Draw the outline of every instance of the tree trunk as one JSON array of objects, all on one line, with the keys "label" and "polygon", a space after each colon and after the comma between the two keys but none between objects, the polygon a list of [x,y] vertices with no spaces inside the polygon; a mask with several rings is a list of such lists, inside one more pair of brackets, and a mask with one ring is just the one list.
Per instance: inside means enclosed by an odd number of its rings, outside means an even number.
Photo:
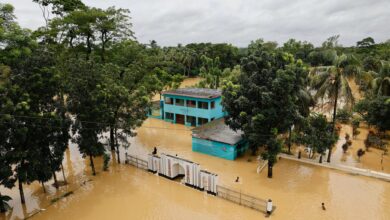
[{"label": "tree trunk", "polygon": [[257,150],[255,146],[251,146],[251,153],[253,157],[254,155],[255,157],[256,153]]},{"label": "tree trunk", "polygon": [[111,125],[110,127],[110,143],[111,151],[115,151],[115,147],[114,136],[114,129]]},{"label": "tree trunk", "polygon": [[115,128],[115,142],[117,157],[117,161],[119,165],[120,163],[120,154],[118,140],[117,132],[117,128]]},{"label": "tree trunk", "polygon": [[92,171],[92,173],[95,177],[96,173],[94,163],[92,155],[90,155],[90,164]]},{"label": "tree trunk", "polygon": [[267,174],[268,178],[272,178],[273,174],[273,164],[269,162],[268,165],[268,176]]},{"label": "tree trunk", "polygon": [[89,61],[90,55],[92,51],[91,44],[91,35],[88,35],[87,38],[87,47],[86,60]]},{"label": "tree trunk", "polygon": [[291,143],[292,133],[292,129],[290,125],[289,130],[288,145],[288,153],[291,154]]},{"label": "tree trunk", "polygon": [[45,188],[44,183],[45,182],[41,181],[42,188],[44,193],[46,193],[46,189]]},{"label": "tree trunk", "polygon": [[320,156],[319,163],[322,163],[323,155],[321,154]]},{"label": "tree trunk", "polygon": [[338,93],[339,81],[339,76],[336,80],[336,85],[335,83],[336,88],[336,92],[335,97],[333,109],[333,115],[332,128],[333,133],[335,129],[336,120],[337,106],[338,99],[338,95],[339,91]]},{"label": "tree trunk", "polygon": [[[336,117],[337,109],[338,94],[339,80],[340,80],[339,77],[341,76],[337,76],[336,81],[336,85],[335,83],[336,89],[335,99],[334,102],[333,117],[332,128],[332,132],[335,132]],[[331,159],[332,146],[331,148],[330,146],[328,154],[327,162],[330,163]]]},{"label": "tree trunk", "polygon": [[23,204],[25,204],[25,199],[23,187],[22,183],[20,179],[20,178],[18,179],[19,191],[22,205]]},{"label": "tree trunk", "polygon": [[63,163],[61,163],[61,168],[63,176],[63,179],[66,184],[67,182],[64,170]]},{"label": "tree trunk", "polygon": [[[5,213],[6,211],[5,206],[3,202],[4,201],[0,201],[0,213]],[[2,195],[0,191],[0,199]]]},{"label": "tree trunk", "polygon": [[105,34],[103,32],[101,36],[102,46],[102,50],[101,57],[103,64],[105,61],[105,45],[106,47],[105,43],[106,45],[105,36],[104,38]]},{"label": "tree trunk", "polygon": [[57,178],[55,171],[52,171],[53,175],[55,188],[58,189],[59,187],[58,181]]}]

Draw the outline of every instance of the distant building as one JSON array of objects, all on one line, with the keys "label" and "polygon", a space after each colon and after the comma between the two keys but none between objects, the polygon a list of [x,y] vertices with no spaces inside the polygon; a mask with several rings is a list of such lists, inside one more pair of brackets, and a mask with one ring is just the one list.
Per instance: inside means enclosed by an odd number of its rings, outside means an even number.
[{"label": "distant building", "polygon": [[242,134],[244,134],[240,131],[235,132],[226,125],[223,118],[221,118],[201,126],[193,129],[192,140],[192,149],[193,151],[202,153],[230,160],[233,160],[240,156],[244,154],[248,147],[248,143],[243,139]]},{"label": "distant building", "polygon": [[221,103],[221,91],[216,89],[196,88],[179,88],[181,89],[172,90],[163,92],[163,100],[161,100],[161,118],[167,121],[175,123],[182,124],[189,126],[199,126],[207,123],[216,119],[221,118],[225,116]]}]

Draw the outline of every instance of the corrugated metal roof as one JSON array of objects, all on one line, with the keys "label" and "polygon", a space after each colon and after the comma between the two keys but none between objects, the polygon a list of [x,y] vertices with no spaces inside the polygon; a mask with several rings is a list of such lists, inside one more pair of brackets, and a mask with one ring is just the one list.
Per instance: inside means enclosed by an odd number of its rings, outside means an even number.
[{"label": "corrugated metal roof", "polygon": [[178,88],[180,89],[165,91],[161,94],[166,95],[174,95],[191,97],[198,98],[203,98],[210,99],[220,97],[222,93],[221,90],[216,89],[200,88]]},{"label": "corrugated metal roof", "polygon": [[197,138],[214,141],[224,143],[231,145],[234,145],[241,141],[243,132],[241,131],[234,132],[228,125],[226,125],[223,118],[221,118],[208,123],[193,129],[192,132],[193,132],[192,136]]}]

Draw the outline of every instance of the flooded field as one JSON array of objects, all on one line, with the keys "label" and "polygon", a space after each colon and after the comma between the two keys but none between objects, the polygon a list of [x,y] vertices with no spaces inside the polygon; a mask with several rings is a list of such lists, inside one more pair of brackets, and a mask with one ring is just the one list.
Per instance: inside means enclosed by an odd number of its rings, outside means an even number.
[{"label": "flooded field", "polygon": [[[185,126],[172,124],[156,119],[148,119],[138,131],[138,136],[131,139],[132,145],[128,150],[129,154],[143,156],[157,146],[158,153],[171,153],[200,163],[203,168],[219,174],[220,184],[265,199],[272,198],[277,208],[271,219],[390,219],[390,183],[366,177],[355,176],[331,170],[298,163],[281,159],[274,168],[274,179],[266,179],[266,170],[257,175],[256,170],[257,162],[254,157],[247,156],[234,161],[228,161],[191,151],[191,131]],[[62,188],[58,192],[46,182],[49,193],[44,194],[39,184],[33,184],[25,187],[27,203],[25,207],[21,207],[18,192],[15,187],[12,191],[4,190],[5,194],[11,195],[13,199],[11,203],[14,208],[12,212],[8,213],[6,219],[22,219],[34,213],[40,209],[44,209],[30,219],[265,219],[264,214],[229,202],[182,185],[178,183],[126,165],[118,165],[114,163],[109,172],[100,171],[96,177],[91,176],[89,164],[81,158],[75,145],[71,145],[70,150],[66,155],[64,163],[68,180],[71,184]],[[71,189],[75,193],[49,206],[52,199],[62,195]],[[101,160],[97,159],[97,169],[101,171]],[[327,210],[323,211],[321,207],[321,202],[325,203]],[[240,179],[240,183],[233,182],[238,175]],[[125,155],[122,149],[122,160]],[[62,179],[59,172],[57,178]]]},{"label": "flooded field", "polygon": [[369,131],[366,125],[364,125],[358,129],[360,133],[356,138],[352,139],[352,144],[348,149],[347,153],[343,153],[342,146],[345,142],[345,136],[347,132],[352,137],[352,126],[343,124],[340,134],[340,139],[337,143],[332,155],[333,157],[332,163],[337,163],[344,164],[360,168],[368,169],[383,172],[390,173],[390,154],[384,155],[382,150],[371,148],[359,159],[357,156],[357,150],[361,149],[365,150],[365,146],[364,141],[366,138]]}]

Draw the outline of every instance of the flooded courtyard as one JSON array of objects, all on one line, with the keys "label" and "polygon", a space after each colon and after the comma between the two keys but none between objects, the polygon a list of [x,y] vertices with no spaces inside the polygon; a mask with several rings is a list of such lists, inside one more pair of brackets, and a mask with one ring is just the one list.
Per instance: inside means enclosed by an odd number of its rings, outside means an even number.
[{"label": "flooded courtyard", "polygon": [[[258,164],[255,157],[247,156],[234,161],[230,161],[198,153],[191,152],[191,133],[190,129],[182,125],[171,124],[157,119],[147,119],[142,127],[138,129],[138,135],[131,139],[131,145],[127,153],[144,157],[156,147],[159,153],[170,153],[200,163],[202,168],[217,173],[219,177],[219,184],[252,195],[265,199],[271,198],[277,207],[271,218],[276,219],[390,219],[390,183],[372,178],[357,176],[283,159],[279,161],[274,168],[274,179],[267,179],[265,169],[259,175],[256,170]],[[11,191],[4,189],[4,193],[12,196],[11,205],[15,208],[2,217],[6,219],[21,219],[33,215],[31,219],[120,219],[126,218],[137,219],[265,219],[264,214],[235,204],[190,188],[181,184],[127,165],[117,165],[114,161],[109,172],[102,172],[102,162],[100,158],[96,159],[98,174],[95,178],[90,173],[89,164],[79,154],[76,146],[71,144],[69,150],[65,156],[64,164],[69,185],[62,187],[58,190],[46,183],[48,193],[44,194],[41,186],[35,183],[25,187],[27,201],[26,206],[21,206],[17,187]],[[72,194],[52,204],[53,200],[58,197],[71,190]],[[324,212],[321,207],[323,201],[328,209]],[[234,181],[237,176],[241,177],[239,184]],[[122,148],[121,155],[123,161],[125,151]],[[60,171],[57,178],[62,179]]]}]

